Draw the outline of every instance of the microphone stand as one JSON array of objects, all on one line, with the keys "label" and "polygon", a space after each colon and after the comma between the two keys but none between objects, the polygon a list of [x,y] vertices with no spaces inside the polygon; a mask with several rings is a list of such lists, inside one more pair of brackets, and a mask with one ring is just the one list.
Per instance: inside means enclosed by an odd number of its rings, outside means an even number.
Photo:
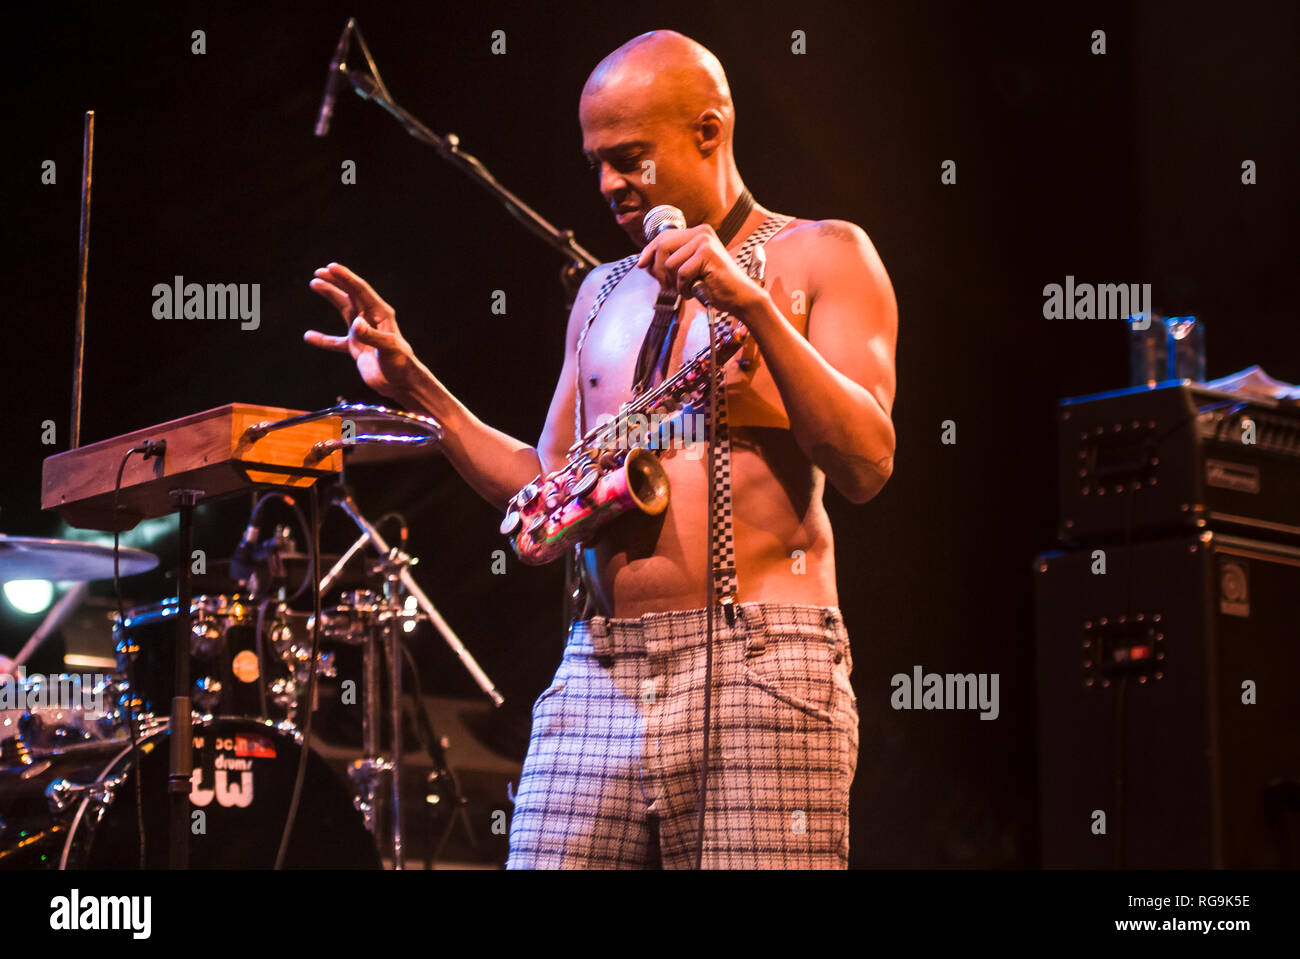
[{"label": "microphone stand", "polygon": [[361,99],[374,102],[395,118],[412,137],[433,148],[446,160],[463,171],[500,200],[512,216],[531,232],[569,260],[561,270],[561,281],[572,299],[586,274],[601,261],[577,243],[571,230],[559,230],[497,180],[477,158],[461,150],[458,136],[452,132],[443,137],[430,129],[393,100],[374,69],[373,61],[359,30],[354,26],[358,41],[375,77],[354,73],[344,62],[335,67]]}]

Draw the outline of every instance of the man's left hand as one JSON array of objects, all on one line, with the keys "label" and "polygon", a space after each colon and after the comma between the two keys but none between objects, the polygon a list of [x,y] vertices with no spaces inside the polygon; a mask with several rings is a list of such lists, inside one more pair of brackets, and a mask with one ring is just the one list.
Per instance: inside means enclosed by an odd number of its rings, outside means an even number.
[{"label": "man's left hand", "polygon": [[741,268],[723,246],[712,227],[706,224],[691,228],[664,230],[645,246],[637,263],[637,267],[646,268],[660,283],[661,287],[675,289],[684,297],[690,297],[693,285],[697,282],[701,284],[711,306],[722,312],[739,314],[759,300],[765,293]]}]

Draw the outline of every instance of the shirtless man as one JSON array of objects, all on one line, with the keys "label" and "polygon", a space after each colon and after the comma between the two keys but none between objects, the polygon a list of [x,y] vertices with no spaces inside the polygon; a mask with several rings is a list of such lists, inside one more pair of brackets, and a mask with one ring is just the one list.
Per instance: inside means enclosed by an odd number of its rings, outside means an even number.
[{"label": "shirtless man", "polygon": [[[766,285],[757,284],[731,256],[773,214],[756,204],[725,249],[716,231],[746,192],[733,156],[734,111],[723,67],[707,49],[677,33],[659,30],[634,38],[600,62],[584,86],[579,106],[584,153],[619,224],[642,250],[637,263],[608,294],[577,348],[604,279],[617,264],[605,264],[586,277],[570,314],[563,366],[541,437],[535,447],[493,429],[468,411],[415,356],[396,325],[394,310],[364,281],[339,263],[318,270],[310,286],[339,309],[351,327],[345,337],[306,332],[307,343],[352,354],[365,381],[378,392],[444,423],[446,457],[476,491],[499,508],[532,478],[561,467],[574,437],[576,384],[581,383],[586,428],[630,398],[636,359],[661,286],[684,293],[668,372],[708,345],[707,313],[689,292],[699,281],[714,309],[744,321],[750,332],[749,362],[728,364],[727,383],[738,617],[716,616],[704,846],[697,847],[708,576],[708,459],[664,454],[672,500],[661,516],[625,515],[603,529],[583,554],[596,614],[574,624],[557,677],[534,706],[532,738],[511,822],[510,868],[690,867],[785,867],[842,868],[848,864],[848,794],[857,759],[857,710],[848,678],[852,661],[838,606],[832,532],[821,498],[826,479],[851,502],[864,503],[877,494],[892,473],[897,307],[885,269],[864,231],[849,222],[793,219],[766,243]],[[688,225],[644,241],[642,219],[658,203],[679,207]]]}]

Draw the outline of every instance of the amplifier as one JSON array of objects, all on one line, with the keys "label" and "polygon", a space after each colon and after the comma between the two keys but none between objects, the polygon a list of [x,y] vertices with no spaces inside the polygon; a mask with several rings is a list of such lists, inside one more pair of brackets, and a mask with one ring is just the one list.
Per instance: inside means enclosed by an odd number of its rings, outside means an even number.
[{"label": "amplifier", "polygon": [[1208,530],[1166,539],[1039,556],[1036,561],[1038,741],[1041,861],[1048,868],[1296,868],[1300,861],[1300,549]]},{"label": "amplifier", "polygon": [[1170,382],[1152,388],[1144,386],[1061,401],[1058,415],[1060,540],[1071,543],[1207,527],[1233,529],[1245,535],[1300,541],[1300,406],[1261,398],[1249,398],[1192,385],[1190,381]]}]

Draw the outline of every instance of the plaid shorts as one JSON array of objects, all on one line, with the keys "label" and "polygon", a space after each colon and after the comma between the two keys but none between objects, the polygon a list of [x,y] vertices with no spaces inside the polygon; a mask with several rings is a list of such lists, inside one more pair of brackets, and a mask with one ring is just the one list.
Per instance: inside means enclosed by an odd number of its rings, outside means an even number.
[{"label": "plaid shorts", "polygon": [[[692,868],[696,854],[705,667],[706,610],[653,613],[630,619],[598,617],[574,623],[555,679],[533,705],[531,737],[510,825],[508,869]],[[711,734],[703,859],[704,868],[847,868],[849,793],[856,768],[859,736],[857,704],[849,679],[852,663],[847,633],[837,607],[747,603],[738,605],[734,625],[715,613]]]}]

